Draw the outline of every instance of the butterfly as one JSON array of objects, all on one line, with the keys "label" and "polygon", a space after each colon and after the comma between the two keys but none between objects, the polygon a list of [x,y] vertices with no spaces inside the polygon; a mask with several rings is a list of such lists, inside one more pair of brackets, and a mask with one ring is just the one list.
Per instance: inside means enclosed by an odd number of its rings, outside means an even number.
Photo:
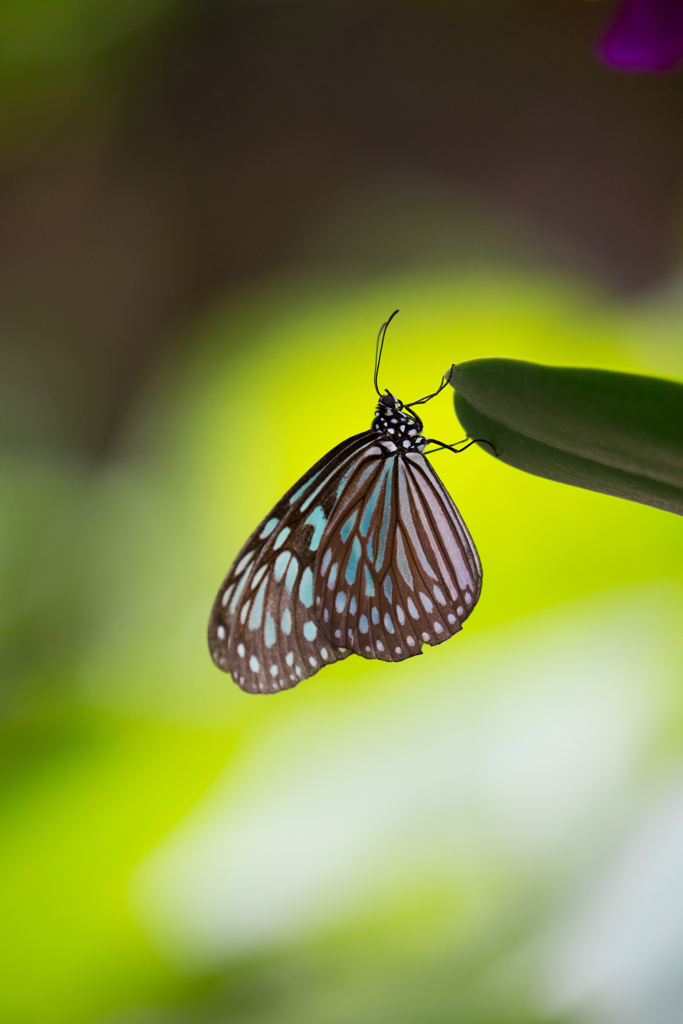
[{"label": "butterfly", "polygon": [[[422,653],[422,644],[438,645],[458,632],[478,601],[483,573],[477,550],[455,504],[425,455],[444,448],[460,452],[475,440],[459,448],[424,437],[422,421],[413,409],[437,396],[449,381],[445,376],[436,392],[405,405],[388,390],[380,393],[377,382],[386,329],[398,310],[381,326],[376,345],[374,383],[379,399],[371,428],[338,444],[307,471],[262,520],[239,552],[216,597],[209,623],[209,648],[216,666],[230,674],[243,691],[268,694],[288,688],[352,654],[395,663]],[[426,453],[429,444],[438,446]]]}]

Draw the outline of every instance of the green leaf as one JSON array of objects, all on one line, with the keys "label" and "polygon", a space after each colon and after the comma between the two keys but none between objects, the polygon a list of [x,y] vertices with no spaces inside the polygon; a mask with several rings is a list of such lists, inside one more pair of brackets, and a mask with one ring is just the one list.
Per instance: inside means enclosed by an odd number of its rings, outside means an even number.
[{"label": "green leaf", "polygon": [[[683,385],[668,380],[602,370],[546,366],[524,361],[495,358],[470,360],[454,366],[450,381],[455,390],[455,412],[470,437],[486,439],[493,445],[502,461],[532,474],[683,514]],[[483,449],[493,454],[489,446],[480,444]]]}]

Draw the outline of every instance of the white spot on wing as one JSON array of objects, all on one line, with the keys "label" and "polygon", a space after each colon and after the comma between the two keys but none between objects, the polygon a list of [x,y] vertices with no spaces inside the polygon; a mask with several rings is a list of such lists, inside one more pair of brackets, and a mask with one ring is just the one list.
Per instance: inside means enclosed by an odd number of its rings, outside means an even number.
[{"label": "white spot on wing", "polygon": [[253,672],[258,672],[260,667],[259,662],[255,655],[251,655],[249,662],[250,667]]},{"label": "white spot on wing", "polygon": [[279,520],[275,517],[270,519],[265,525],[259,536],[262,539],[268,537],[273,531],[278,524]]},{"label": "white spot on wing", "polygon": [[250,589],[254,590],[257,587],[266,571],[269,565],[265,564],[256,572],[252,580]]},{"label": "white spot on wing", "polygon": [[237,649],[238,653],[240,657],[244,657],[245,653],[245,647],[243,643],[239,643]]},{"label": "white spot on wing", "polygon": [[230,615],[234,614],[238,603],[247,581],[247,575],[245,574],[237,584],[235,587],[228,610]]},{"label": "white spot on wing", "polygon": [[310,642],[316,639],[317,633],[317,627],[313,622],[309,620],[304,623],[303,630],[304,637]]},{"label": "white spot on wing", "polygon": [[276,639],[276,631],[274,619],[270,611],[269,610],[266,614],[264,633],[264,639],[266,647],[271,648],[275,645]]},{"label": "white spot on wing", "polygon": [[279,534],[276,539],[273,545],[273,549],[276,550],[280,548],[289,535],[292,530],[288,527],[284,527]]},{"label": "white spot on wing", "polygon": [[248,563],[250,562],[257,550],[255,549],[243,556],[243,557],[238,564],[235,569],[235,575],[239,576]]},{"label": "white spot on wing", "polygon": [[411,597],[408,597],[407,602],[408,609],[410,613],[413,618],[418,619],[420,614],[417,609]]},{"label": "white spot on wing", "polygon": [[267,578],[262,584],[254,599],[251,611],[249,617],[248,625],[250,629],[256,629],[260,627],[262,619],[265,592],[267,585]]},{"label": "white spot on wing", "polygon": [[291,552],[287,551],[283,551],[276,558],[273,572],[275,581],[280,582],[289,563]]},{"label": "white spot on wing", "polygon": [[294,556],[292,556],[285,580],[285,587],[291,595],[297,577],[299,566],[298,559]]},{"label": "white spot on wing", "polygon": [[313,577],[311,568],[307,567],[302,574],[299,589],[299,597],[301,601],[306,608],[310,608],[313,603]]},{"label": "white spot on wing", "polygon": [[226,636],[226,632],[224,626],[219,625],[216,631],[217,635],[220,640],[224,640]]}]

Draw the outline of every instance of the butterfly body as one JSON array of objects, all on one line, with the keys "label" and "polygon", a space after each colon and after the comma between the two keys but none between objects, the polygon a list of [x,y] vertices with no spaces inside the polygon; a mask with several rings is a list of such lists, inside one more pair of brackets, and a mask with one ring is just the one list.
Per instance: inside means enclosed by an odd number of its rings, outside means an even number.
[{"label": "butterfly body", "polygon": [[284,495],[244,544],[217,595],[209,625],[209,645],[214,662],[247,691],[265,693],[290,688],[327,665],[353,654],[388,661],[401,661],[421,653],[423,643],[435,646],[458,632],[478,600],[483,575],[476,549],[453,501],[424,454],[427,443],[419,417],[388,392],[381,395],[371,429],[342,442],[320,460]]}]

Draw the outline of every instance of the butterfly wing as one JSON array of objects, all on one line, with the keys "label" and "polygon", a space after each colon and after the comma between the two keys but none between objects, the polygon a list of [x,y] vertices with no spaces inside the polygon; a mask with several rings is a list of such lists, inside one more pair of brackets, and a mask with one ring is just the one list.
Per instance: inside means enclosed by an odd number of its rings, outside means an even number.
[{"label": "butterfly wing", "polygon": [[421,653],[422,643],[439,644],[457,632],[476,604],[481,590],[482,570],[475,546],[455,505],[430,463],[421,453],[387,454],[381,445],[369,446],[353,467],[328,522],[315,561],[315,608],[323,633],[331,641],[365,657],[397,662]]},{"label": "butterfly wing", "polygon": [[319,460],[283,497],[253,532],[237,556],[217,595],[209,623],[209,646],[212,657],[218,667],[231,673],[236,683],[249,692],[273,692],[295,686],[302,679],[312,676],[324,665],[346,658],[351,652],[342,645],[332,644],[322,633],[313,611],[314,591],[313,569],[318,548],[330,515],[347,476],[368,442],[369,431],[348,439]]}]

